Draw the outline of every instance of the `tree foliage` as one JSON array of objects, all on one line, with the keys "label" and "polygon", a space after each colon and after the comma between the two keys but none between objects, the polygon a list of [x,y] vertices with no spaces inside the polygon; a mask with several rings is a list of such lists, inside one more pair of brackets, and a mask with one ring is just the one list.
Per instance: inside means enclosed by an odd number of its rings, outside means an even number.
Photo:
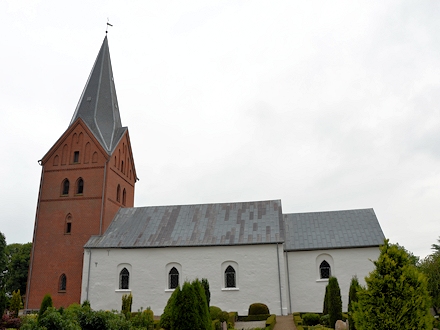
[{"label": "tree foliage", "polygon": [[38,315],[38,319],[40,320],[45,311],[50,307],[54,307],[53,306],[52,298],[50,294],[46,294],[43,298]]},{"label": "tree foliage", "polygon": [[7,302],[6,289],[6,279],[5,275],[7,274],[7,268],[6,247],[6,242],[4,234],[0,231],[0,311],[2,315],[6,307]]},{"label": "tree foliage", "polygon": [[209,309],[210,303],[210,297],[211,297],[209,285],[208,279],[204,278],[202,278],[201,283],[204,289],[207,303]]},{"label": "tree foliage", "polygon": [[428,291],[431,297],[432,306],[438,315],[440,311],[440,251],[428,256],[420,262],[419,268],[426,277],[427,279]]},{"label": "tree foliage", "polygon": [[353,276],[351,280],[349,289],[348,310],[349,330],[356,330],[355,324],[354,324],[352,315],[353,311],[353,307],[354,303],[358,301],[357,294],[360,288],[360,285],[357,276]]},{"label": "tree foliage", "polygon": [[437,241],[439,244],[432,244],[432,248],[431,246],[432,250],[434,250],[437,254],[437,252],[440,253],[440,238],[440,236],[438,240],[437,238]]},{"label": "tree foliage", "polygon": [[432,329],[432,318],[429,313],[430,299],[427,288],[427,282],[425,276],[412,265],[409,257],[405,250],[395,244],[390,244],[388,240],[385,240],[384,245],[380,247],[380,255],[377,261],[373,262],[376,268],[365,278],[367,286],[358,290],[358,302],[354,303],[354,310],[353,317],[356,327],[359,329],[371,330],[376,329],[403,330],[408,329]]},{"label": "tree foliage", "polygon": [[19,311],[23,306],[20,290],[16,291],[13,292],[12,297],[10,302],[10,306],[9,310],[14,313],[15,316],[18,316]]},{"label": "tree foliage", "polygon": [[122,297],[122,313],[126,315],[128,315],[131,313],[132,305],[132,300],[133,298],[131,292],[129,295],[125,294]]},{"label": "tree foliage", "polygon": [[174,305],[174,304],[176,297],[180,292],[180,288],[178,285],[174,290],[174,291],[168,300],[167,305],[165,306],[163,314],[161,315],[160,322],[160,327],[166,330],[170,330],[171,328],[171,319],[173,311]]},{"label": "tree foliage", "polygon": [[328,313],[328,283],[325,289],[325,294],[323,304],[323,315],[327,315]]},{"label": "tree foliage", "polygon": [[32,247],[32,243],[27,243],[23,244],[17,243],[7,245],[6,251],[7,257],[7,278],[6,285],[8,293],[12,293],[12,291],[20,290],[22,293],[26,293],[26,288],[30,257]]},{"label": "tree foliage", "polygon": [[329,318],[330,326],[334,327],[336,321],[342,319],[342,301],[341,297],[340,288],[336,277],[330,277],[328,284],[328,302],[327,302]]}]

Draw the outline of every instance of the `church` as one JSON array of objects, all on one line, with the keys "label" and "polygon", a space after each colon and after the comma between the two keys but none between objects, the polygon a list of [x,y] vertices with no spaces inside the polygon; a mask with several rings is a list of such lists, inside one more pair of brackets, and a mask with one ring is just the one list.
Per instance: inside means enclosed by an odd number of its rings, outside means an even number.
[{"label": "church", "polygon": [[39,162],[42,168],[26,294],[26,310],[38,309],[45,294],[50,292],[55,308],[89,300],[93,309],[120,310],[122,295],[131,293],[133,297],[133,311],[150,306],[155,315],[160,315],[174,289],[185,281],[205,278],[209,281],[212,305],[246,316],[250,303],[260,302],[268,305],[271,313],[285,315],[294,312],[321,312],[326,285],[330,276],[338,277],[343,303],[343,310],[347,310],[348,291],[351,278],[356,275],[363,285],[364,278],[374,267],[372,261],[377,259],[384,236],[373,208],[322,212],[296,213],[284,213],[281,200],[248,201],[225,203],[134,207],[134,196],[137,177],[128,128],[122,126],[106,35],[71,121],[66,130]]}]

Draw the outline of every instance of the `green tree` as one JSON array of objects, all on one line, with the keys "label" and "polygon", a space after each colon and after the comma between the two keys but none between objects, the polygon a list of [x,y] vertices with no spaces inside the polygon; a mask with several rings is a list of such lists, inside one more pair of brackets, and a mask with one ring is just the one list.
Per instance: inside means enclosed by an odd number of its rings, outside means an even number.
[{"label": "green tree", "polygon": [[209,287],[209,283],[207,279],[206,278],[202,278],[201,283],[204,289],[207,303],[209,308],[210,305],[210,298],[211,296]]},{"label": "green tree", "polygon": [[41,319],[44,313],[49,307],[53,307],[53,304],[52,299],[50,294],[46,294],[43,298],[38,315],[38,320],[42,320]]},{"label": "green tree", "polygon": [[12,311],[17,318],[19,311],[23,306],[22,301],[20,290],[16,291],[13,292],[12,297],[10,303],[10,311]]},{"label": "green tree", "polygon": [[432,306],[436,314],[439,314],[440,310],[440,251],[428,256],[420,262],[419,268],[424,275],[425,275],[427,279],[428,291],[431,297]]},{"label": "green tree", "polygon": [[365,279],[367,286],[358,290],[358,302],[354,303],[353,319],[357,328],[365,330],[382,329],[394,330],[417,329],[432,329],[432,318],[429,312],[430,300],[425,276],[412,264],[408,255],[405,250],[395,244],[391,244],[386,240],[380,248],[380,257],[374,262],[375,268]]},{"label": "green tree", "polygon": [[132,294],[130,293],[129,295],[125,294],[122,297],[122,313],[127,316],[131,313],[132,303]]},{"label": "green tree", "polygon": [[328,283],[325,290],[325,294],[323,304],[323,315],[327,315],[328,313]]},{"label": "green tree", "polygon": [[30,257],[32,247],[32,243],[18,244],[20,243],[8,244],[6,248],[7,260],[7,278],[6,282],[7,292],[10,293],[13,291],[19,290],[22,292],[26,292],[26,288]]},{"label": "green tree", "polygon": [[197,305],[197,310],[200,320],[200,329],[209,329],[211,326],[211,319],[208,305],[207,301],[204,287],[201,282],[197,279],[191,283],[197,302],[196,307]]},{"label": "green tree", "polygon": [[7,305],[6,286],[7,264],[6,249],[6,240],[4,235],[1,231],[0,234],[0,311],[2,315]]},{"label": "green tree", "polygon": [[334,328],[336,321],[342,319],[342,301],[341,297],[340,288],[336,277],[330,277],[328,284],[328,303],[327,301],[330,326]]},{"label": "green tree", "polygon": [[178,285],[168,300],[167,305],[165,306],[163,314],[161,315],[160,322],[160,327],[166,330],[170,330],[171,328],[171,319],[173,312],[175,301],[177,296],[180,292],[180,288]]},{"label": "green tree", "polygon": [[354,303],[358,301],[357,294],[358,290],[360,289],[360,285],[357,276],[353,276],[350,285],[349,289],[348,310],[349,330],[356,330],[352,315],[353,311],[353,307]]}]

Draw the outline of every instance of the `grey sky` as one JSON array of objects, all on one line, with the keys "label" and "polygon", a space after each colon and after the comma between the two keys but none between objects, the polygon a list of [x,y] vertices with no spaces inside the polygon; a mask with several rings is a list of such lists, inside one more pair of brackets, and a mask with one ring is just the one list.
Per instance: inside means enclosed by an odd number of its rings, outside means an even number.
[{"label": "grey sky", "polygon": [[118,1],[1,1],[0,8],[1,51],[0,56],[0,89],[4,160],[1,164],[0,228],[9,243],[31,241],[41,169],[37,163],[67,128],[104,36],[107,17],[114,26],[109,28],[109,43],[122,122],[129,129],[139,181],[136,186],[136,206],[282,199],[283,213],[339,210],[357,208],[374,208],[386,236],[418,255],[425,256],[440,235],[440,19],[440,3],[436,1],[411,2],[401,1],[360,2],[346,1],[133,1],[123,5]]}]

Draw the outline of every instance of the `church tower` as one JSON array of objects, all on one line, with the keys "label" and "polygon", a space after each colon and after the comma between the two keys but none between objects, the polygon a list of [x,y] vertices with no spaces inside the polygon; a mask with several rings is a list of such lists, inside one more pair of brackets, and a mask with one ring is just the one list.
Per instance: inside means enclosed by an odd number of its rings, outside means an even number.
[{"label": "church tower", "polygon": [[27,288],[25,309],[38,309],[45,294],[50,293],[55,307],[66,307],[72,303],[80,303],[83,256],[83,246],[92,235],[102,235],[107,228],[120,207],[134,207],[134,187],[137,179],[127,126],[122,128],[111,64],[107,36],[104,40],[68,128],[39,162],[42,169],[33,238],[33,248],[31,256]]}]

